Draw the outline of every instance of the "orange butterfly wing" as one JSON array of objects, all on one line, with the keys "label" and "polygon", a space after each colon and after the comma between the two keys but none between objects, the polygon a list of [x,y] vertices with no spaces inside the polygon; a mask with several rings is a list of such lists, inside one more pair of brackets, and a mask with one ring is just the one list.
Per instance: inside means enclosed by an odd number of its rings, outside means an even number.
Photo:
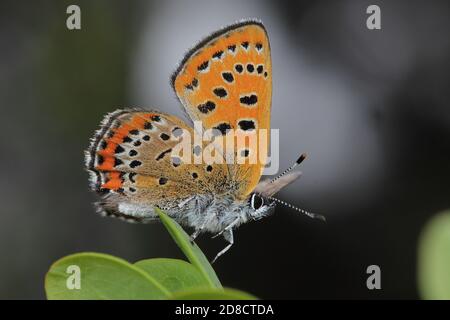
[{"label": "orange butterfly wing", "polygon": [[[237,197],[244,198],[253,191],[261,176],[262,170],[267,158],[267,148],[269,139],[272,86],[272,73],[269,42],[265,27],[258,21],[245,21],[228,27],[213,34],[204,40],[187,54],[172,78],[172,85],[179,99],[192,120],[201,121],[204,129],[216,128],[225,134],[226,129],[235,129],[238,135],[246,136],[256,135],[258,143],[247,145],[239,150],[235,137],[234,150],[235,160],[229,166],[232,177],[238,184]],[[250,158],[242,164],[237,164],[236,160],[238,156]],[[267,135],[261,137],[257,133],[264,131],[260,129],[265,129]]]}]

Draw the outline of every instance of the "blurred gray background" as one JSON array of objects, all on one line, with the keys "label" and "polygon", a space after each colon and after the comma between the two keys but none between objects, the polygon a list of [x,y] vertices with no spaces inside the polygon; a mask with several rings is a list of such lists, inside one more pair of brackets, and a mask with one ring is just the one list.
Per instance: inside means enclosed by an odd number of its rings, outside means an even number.
[{"label": "blurred gray background", "polygon": [[[328,222],[323,224],[281,207],[269,218],[241,227],[235,235],[236,245],[214,265],[224,285],[248,291],[262,298],[352,298],[371,299],[418,298],[416,279],[416,242],[424,223],[437,211],[450,207],[450,42],[450,5],[448,1],[363,1],[206,1],[1,1],[0,8],[0,177],[0,299],[44,299],[44,274],[53,262],[64,255],[82,251],[97,251],[113,254],[131,261],[154,257],[183,257],[161,224],[135,225],[97,216],[91,204],[96,197],[88,191],[87,174],[83,169],[83,151],[104,114],[120,107],[154,108],[184,117],[169,83],[169,77],[186,50],[210,32],[243,18],[256,17],[265,23],[271,41],[273,64],[272,128],[280,128],[280,169],[284,169],[303,151],[310,156],[302,165],[303,177],[278,196],[284,200],[327,216]],[[66,7],[78,3],[82,14],[82,30],[70,32],[66,27]],[[372,264],[380,265],[382,274],[382,290],[369,291],[366,287],[366,267]],[[366,29],[366,9],[371,3],[381,6],[382,29],[373,31]],[[225,245],[223,241],[204,235],[197,241],[210,259]]]}]

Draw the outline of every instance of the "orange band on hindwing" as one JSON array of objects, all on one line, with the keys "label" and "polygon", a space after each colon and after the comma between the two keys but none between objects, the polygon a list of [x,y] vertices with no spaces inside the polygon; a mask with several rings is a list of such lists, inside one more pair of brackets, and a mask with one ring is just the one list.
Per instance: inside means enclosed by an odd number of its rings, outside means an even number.
[{"label": "orange band on hindwing", "polygon": [[144,129],[146,123],[150,123],[153,121],[152,117],[158,117],[158,115],[154,113],[141,113],[138,115],[134,115],[128,120],[122,123],[116,128],[110,128],[109,133],[110,137],[105,137],[100,143],[104,144],[99,146],[99,148],[96,152],[99,157],[99,164],[94,168],[99,171],[105,171],[104,178],[105,176],[105,182],[100,185],[100,189],[108,189],[118,191],[122,186],[123,180],[120,173],[115,168],[119,161],[115,156],[118,151],[118,147],[124,149],[121,145],[128,142],[130,133],[133,130],[140,130]]}]

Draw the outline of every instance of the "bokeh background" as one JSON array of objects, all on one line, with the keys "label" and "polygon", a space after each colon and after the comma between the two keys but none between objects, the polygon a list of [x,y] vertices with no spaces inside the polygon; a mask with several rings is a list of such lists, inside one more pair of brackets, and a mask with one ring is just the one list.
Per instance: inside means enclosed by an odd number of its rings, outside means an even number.
[{"label": "bokeh background", "polygon": [[[1,1],[0,6],[0,232],[0,299],[44,299],[44,276],[52,262],[67,254],[83,251],[97,251],[113,254],[131,261],[154,257],[183,257],[161,224],[135,225],[97,216],[91,204],[96,197],[88,191],[87,174],[83,169],[83,151],[104,114],[120,107],[155,108],[184,117],[167,80],[185,51],[208,33],[242,18],[255,17],[265,22],[271,41],[273,64],[273,106],[272,127],[280,129],[280,170],[287,166],[303,151],[310,155],[302,166],[303,177],[278,196],[284,200],[327,216],[328,222],[323,224],[281,207],[269,218],[242,226],[235,234],[236,244],[214,267],[225,286],[242,289],[263,298],[309,299],[314,298],[391,299],[420,298],[416,280],[418,237],[425,223],[437,211],[450,207],[450,24],[450,5],[448,1],[366,1],[362,0],[320,1],[105,1],[55,1]],[[72,32],[66,28],[66,9],[71,3],[81,6],[82,30]],[[371,3],[381,6],[382,29],[373,31],[366,29],[366,9]],[[380,265],[382,289],[369,291],[366,286],[366,267],[372,264]],[[204,235],[197,241],[210,259],[225,245],[224,241]]]}]

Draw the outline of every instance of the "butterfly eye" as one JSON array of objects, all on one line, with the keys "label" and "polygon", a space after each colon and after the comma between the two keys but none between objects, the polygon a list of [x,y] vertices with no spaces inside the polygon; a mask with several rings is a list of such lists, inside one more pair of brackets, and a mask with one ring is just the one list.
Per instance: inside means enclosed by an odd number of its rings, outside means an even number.
[{"label": "butterfly eye", "polygon": [[254,194],[251,196],[250,203],[251,201],[251,206],[254,210],[258,210],[260,208],[264,205],[264,201],[263,198],[256,194]]}]

